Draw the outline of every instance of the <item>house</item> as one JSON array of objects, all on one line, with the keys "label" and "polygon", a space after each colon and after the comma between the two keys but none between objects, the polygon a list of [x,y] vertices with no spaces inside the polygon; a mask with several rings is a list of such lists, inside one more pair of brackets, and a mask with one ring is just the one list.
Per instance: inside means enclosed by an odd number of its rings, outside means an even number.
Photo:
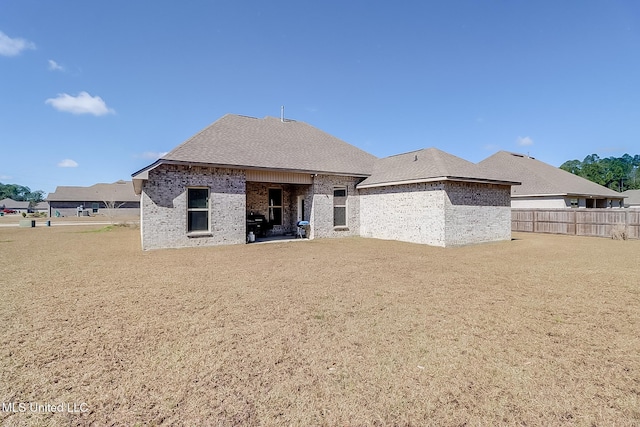
[{"label": "house", "polygon": [[624,202],[625,207],[632,208],[640,208],[640,189],[635,189],[637,190],[626,190],[620,194],[627,197]]},{"label": "house", "polygon": [[138,195],[134,192],[131,181],[121,180],[113,183],[100,183],[88,187],[76,186],[57,186],[55,191],[46,197],[49,204],[49,216],[78,216],[78,208],[82,207],[82,215],[103,215],[123,217],[137,217],[140,213],[140,200]]},{"label": "house", "polygon": [[613,208],[622,207],[624,196],[620,193],[526,155],[502,151],[495,154],[480,162],[479,165],[493,170],[501,176],[506,177],[520,181],[523,185],[511,187],[511,207],[516,208]]},{"label": "house", "polygon": [[5,210],[14,211],[17,213],[27,213],[29,209],[29,201],[16,201],[10,198],[6,198],[1,200],[0,201],[0,211]]},{"label": "house", "polygon": [[6,198],[1,200],[0,201],[0,211],[7,209],[11,211],[16,211],[17,213],[48,212],[48,203],[44,202],[40,202],[30,207],[30,201],[16,201],[10,198]]},{"label": "house", "polygon": [[141,235],[143,249],[218,245],[245,243],[249,231],[269,236],[295,233],[299,220],[309,221],[308,238],[359,236],[401,240],[444,246],[510,239],[509,193],[513,181],[497,178],[483,168],[435,149],[431,149],[380,159],[358,148],[302,122],[266,117],[262,119],[236,115],[226,115],[221,118],[156,161],[132,175],[135,192],[141,196]]}]

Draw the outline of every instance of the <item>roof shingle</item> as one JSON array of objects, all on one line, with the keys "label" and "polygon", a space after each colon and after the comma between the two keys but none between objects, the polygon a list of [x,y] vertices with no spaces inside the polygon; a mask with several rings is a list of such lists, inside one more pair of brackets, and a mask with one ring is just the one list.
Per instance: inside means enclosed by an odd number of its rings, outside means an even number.
[{"label": "roof shingle", "polygon": [[624,195],[566,171],[525,155],[503,151],[499,152],[480,162],[479,165],[489,168],[505,178],[514,179],[522,182],[521,186],[512,187],[512,197],[555,195],[592,196],[614,198],[620,198]]},{"label": "roof shingle", "polygon": [[236,166],[243,168],[263,168],[363,176],[370,175],[376,157],[358,148],[302,122],[267,117],[260,119],[237,115],[227,114],[180,145],[161,158],[159,162],[168,161]]},{"label": "roof shingle", "polygon": [[623,196],[626,196],[625,202],[625,206],[640,206],[640,189],[635,189],[637,190],[627,190],[620,194]]},{"label": "roof shingle", "polygon": [[443,178],[449,180],[463,180],[492,182],[510,184],[518,184],[516,180],[505,179],[492,171],[473,163],[435,148],[429,148],[392,156],[378,160],[375,164],[372,175],[359,184],[358,188],[365,188],[370,186],[389,185],[407,182]]},{"label": "roof shingle", "polygon": [[88,187],[74,186],[57,186],[55,192],[51,193],[47,196],[47,201],[80,201],[84,202],[93,201],[99,202],[106,201],[129,202],[137,202],[141,199],[136,195],[131,181],[121,181],[113,183],[99,183]]}]

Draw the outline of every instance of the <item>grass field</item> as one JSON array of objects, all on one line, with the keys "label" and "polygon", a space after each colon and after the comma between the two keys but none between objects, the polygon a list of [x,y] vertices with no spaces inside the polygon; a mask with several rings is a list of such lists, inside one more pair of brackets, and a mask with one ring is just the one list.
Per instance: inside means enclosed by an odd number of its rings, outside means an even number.
[{"label": "grass field", "polygon": [[[0,401],[5,403],[0,422],[5,426],[164,425],[287,425],[418,426],[537,425],[640,426],[640,242],[517,233],[511,242],[447,249],[361,238],[143,252],[139,248],[139,230],[120,227],[95,227],[0,228]],[[77,413],[32,412],[28,404],[62,404],[76,405]],[[9,413],[9,401],[26,406],[26,412]]]}]

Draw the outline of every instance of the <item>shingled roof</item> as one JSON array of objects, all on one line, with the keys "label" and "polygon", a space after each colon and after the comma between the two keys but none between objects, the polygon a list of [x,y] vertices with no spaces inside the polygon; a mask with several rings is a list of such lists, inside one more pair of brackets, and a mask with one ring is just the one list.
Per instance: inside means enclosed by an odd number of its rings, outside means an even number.
[{"label": "shingled roof", "polygon": [[429,148],[392,156],[378,160],[375,164],[372,175],[359,184],[358,188],[374,187],[388,185],[395,185],[416,182],[421,182],[442,180],[479,182],[512,185],[520,184],[515,180],[507,179],[483,167],[458,157],[435,148]]},{"label": "shingled roof", "polygon": [[625,206],[640,206],[640,189],[635,189],[637,190],[627,190],[620,194],[623,196],[626,196],[627,198],[625,201]]},{"label": "shingled roof", "polygon": [[479,165],[489,168],[505,178],[516,179],[522,182],[522,186],[512,187],[512,197],[543,196],[563,196],[567,195],[574,196],[617,198],[623,198],[622,194],[566,171],[525,155],[504,151],[500,151],[480,162]]},{"label": "shingled roof", "polygon": [[1,200],[0,201],[0,208],[13,209],[28,209],[29,205],[29,201],[17,201],[10,198],[6,198]]},{"label": "shingled roof", "polygon": [[57,186],[55,192],[51,193],[47,196],[47,201],[73,201],[88,202],[92,201],[99,202],[106,201],[129,202],[137,202],[141,199],[135,193],[131,181],[125,181],[121,180],[114,183],[99,183],[88,187],[74,186]]},{"label": "shingled roof", "polygon": [[371,173],[376,157],[360,149],[303,122],[267,117],[261,119],[237,115],[227,114],[178,146],[153,164],[138,172],[134,176],[162,163],[206,164],[238,168],[261,169],[271,169],[302,172],[324,173],[354,176],[367,176]]}]

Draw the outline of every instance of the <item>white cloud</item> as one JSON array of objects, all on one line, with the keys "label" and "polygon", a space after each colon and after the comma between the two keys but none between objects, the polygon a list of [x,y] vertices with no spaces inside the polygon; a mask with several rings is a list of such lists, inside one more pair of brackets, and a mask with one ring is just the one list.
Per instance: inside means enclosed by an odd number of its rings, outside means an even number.
[{"label": "white cloud", "polygon": [[101,97],[97,96],[93,97],[88,93],[84,91],[74,97],[65,93],[59,95],[55,98],[50,98],[45,101],[46,104],[49,104],[58,111],[69,112],[73,114],[91,114],[95,116],[100,116],[110,114],[115,114],[114,110],[108,107]]},{"label": "white cloud", "polygon": [[5,56],[15,56],[20,54],[23,50],[30,49],[36,49],[35,44],[27,40],[20,38],[11,38],[1,31],[0,32],[0,55]]},{"label": "white cloud", "polygon": [[534,143],[533,139],[527,136],[528,137],[518,137],[517,140],[517,144],[520,146],[530,146],[534,144]]},{"label": "white cloud", "polygon": [[162,157],[168,153],[168,152],[145,151],[139,155],[135,156],[137,157],[145,159],[156,160]]},{"label": "white cloud", "polygon": [[65,159],[63,160],[57,164],[58,167],[69,168],[73,168],[78,167],[78,163],[75,161],[71,159]]},{"label": "white cloud", "polygon": [[56,61],[49,59],[48,62],[48,69],[54,71],[63,71],[65,70],[63,66],[59,65]]}]

